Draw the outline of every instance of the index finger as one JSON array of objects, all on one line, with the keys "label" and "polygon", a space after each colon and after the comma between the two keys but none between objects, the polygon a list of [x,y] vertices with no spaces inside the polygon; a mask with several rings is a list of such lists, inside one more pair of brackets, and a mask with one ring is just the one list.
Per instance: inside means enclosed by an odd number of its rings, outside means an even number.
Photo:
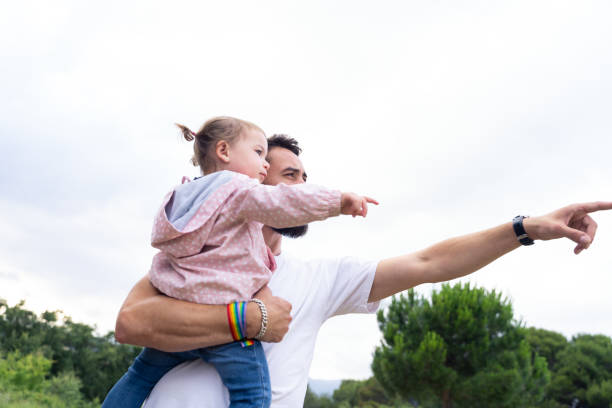
[{"label": "index finger", "polygon": [[595,202],[592,202],[580,204],[578,205],[580,209],[587,213],[595,212],[597,211],[608,210],[612,209],[612,202],[610,201],[599,201]]},{"label": "index finger", "polygon": [[365,200],[369,203],[376,204],[374,205],[379,205],[379,202],[376,200],[372,198],[365,196],[364,195]]}]

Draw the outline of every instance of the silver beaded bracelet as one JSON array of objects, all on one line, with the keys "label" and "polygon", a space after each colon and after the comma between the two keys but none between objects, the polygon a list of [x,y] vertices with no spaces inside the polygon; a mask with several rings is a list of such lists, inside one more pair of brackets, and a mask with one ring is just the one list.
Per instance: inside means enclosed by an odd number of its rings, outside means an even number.
[{"label": "silver beaded bracelet", "polygon": [[257,304],[259,307],[262,316],[261,325],[260,329],[258,333],[254,338],[258,340],[262,340],[261,339],[265,334],[267,329],[268,321],[267,310],[264,303],[260,300],[256,298],[252,298],[249,302],[253,302]]}]

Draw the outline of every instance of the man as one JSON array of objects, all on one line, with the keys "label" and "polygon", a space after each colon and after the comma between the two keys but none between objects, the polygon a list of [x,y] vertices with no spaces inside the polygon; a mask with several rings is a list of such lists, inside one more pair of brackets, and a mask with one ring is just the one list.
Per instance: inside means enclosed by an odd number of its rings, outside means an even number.
[{"label": "man", "polygon": [[[532,240],[547,240],[565,237],[576,242],[575,254],[589,247],[594,237],[597,225],[588,214],[593,211],[612,209],[611,201],[568,206],[544,216],[515,220],[487,230],[447,240],[417,252],[376,262],[365,262],[350,258],[304,262],[281,254],[282,235],[297,236],[306,232],[306,228],[277,231],[264,226],[264,238],[277,258],[278,267],[269,284],[271,291],[265,289],[255,296],[264,301],[268,310],[269,325],[263,340],[271,378],[273,408],[302,406],[317,332],[324,321],[335,315],[375,311],[379,300],[422,283],[446,281],[472,273],[505,254]],[[143,278],[128,295],[117,320],[116,336],[118,341],[172,351],[179,351],[232,342],[224,306],[192,304],[163,296],[150,285],[147,278]],[[228,405],[227,393],[214,369],[199,360],[175,368],[160,381],[150,396],[145,407],[216,407]],[[268,160],[270,165],[265,183],[274,185],[279,183],[294,184],[306,182],[306,175],[299,157],[300,150],[295,140],[281,135],[270,137]],[[247,313],[247,334],[252,337],[259,331],[262,319],[257,305],[250,304]]]}]

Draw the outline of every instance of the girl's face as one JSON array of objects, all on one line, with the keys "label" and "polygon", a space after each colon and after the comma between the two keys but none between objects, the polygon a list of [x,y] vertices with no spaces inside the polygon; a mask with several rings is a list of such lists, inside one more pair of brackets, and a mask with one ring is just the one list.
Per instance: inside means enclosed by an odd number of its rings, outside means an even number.
[{"label": "girl's face", "polygon": [[261,131],[247,128],[229,147],[228,157],[229,159],[226,169],[238,172],[259,180],[261,183],[265,178],[270,164],[266,161],[267,149],[267,140],[265,136]]}]

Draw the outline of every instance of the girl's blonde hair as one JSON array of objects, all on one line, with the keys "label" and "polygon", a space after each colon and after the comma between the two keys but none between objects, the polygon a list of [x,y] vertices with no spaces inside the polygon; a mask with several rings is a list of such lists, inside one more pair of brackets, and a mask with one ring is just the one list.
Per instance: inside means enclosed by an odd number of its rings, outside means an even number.
[{"label": "girl's blonde hair", "polygon": [[257,130],[263,132],[258,126],[248,121],[226,116],[220,116],[207,120],[197,133],[192,131],[187,127],[181,124],[176,124],[180,129],[183,136],[187,141],[194,141],[194,154],[191,160],[192,164],[200,167],[202,174],[206,174],[216,170],[216,164],[213,154],[218,141],[225,141],[231,144],[240,136],[245,129]]}]

